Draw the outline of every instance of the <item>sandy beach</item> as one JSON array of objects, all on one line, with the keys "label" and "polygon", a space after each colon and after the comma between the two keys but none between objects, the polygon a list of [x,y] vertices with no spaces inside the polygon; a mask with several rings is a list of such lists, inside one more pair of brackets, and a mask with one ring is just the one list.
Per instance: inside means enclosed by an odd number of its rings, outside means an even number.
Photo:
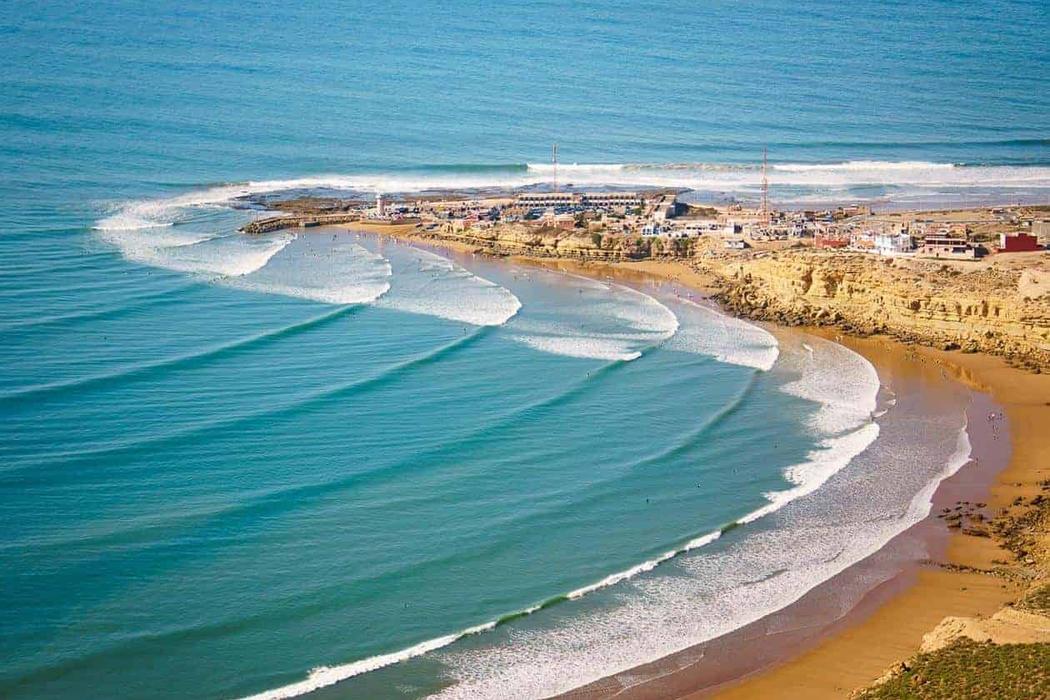
[{"label": "sandy beach", "polygon": [[[924,636],[946,616],[987,617],[1018,596],[1020,590],[1001,579],[985,574],[923,566],[913,582],[860,620],[792,659],[722,689],[717,698],[782,697],[840,698],[857,688],[870,684],[894,664],[917,652]],[[1050,438],[1044,429],[1050,419],[1050,376],[1033,374],[1007,366],[1003,360],[978,354],[966,355],[923,348],[902,348],[899,344],[880,339],[846,342],[875,361],[879,350],[907,352],[919,362],[941,366],[955,379],[989,395],[1004,411],[1009,427],[1011,454],[1007,464],[987,490],[988,509],[993,512],[1009,505],[1019,496],[1027,499],[1039,493],[1041,483],[1050,477]],[[963,567],[990,568],[994,561],[1013,558],[991,539],[956,533],[950,536],[945,561]],[[701,697],[709,693],[693,692],[682,697]]]},{"label": "sandy beach", "polygon": [[[824,329],[804,329],[839,341],[871,360],[884,381],[891,376],[925,374],[963,383],[984,399],[970,417],[969,431],[979,465],[972,462],[943,483],[934,497],[934,507],[928,519],[893,540],[873,560],[906,550],[918,541],[938,554],[931,563],[904,562],[901,571],[869,592],[845,614],[818,621],[804,634],[771,637],[761,631],[761,624],[748,626],[704,652],[707,663],[684,663],[681,658],[656,662],[658,679],[625,689],[600,683],[565,697],[605,697],[614,692],[617,697],[641,698],[698,697],[753,698],[841,698],[881,677],[892,665],[918,652],[923,637],[947,616],[988,617],[1021,594],[1020,587],[1001,578],[965,569],[990,569],[995,561],[1012,558],[990,538],[950,532],[935,516],[939,509],[960,500],[987,503],[987,511],[993,514],[1019,497],[1031,498],[1040,492],[1040,484],[1050,477],[1050,438],[1044,429],[1050,419],[1050,377],[1011,367],[1000,357],[942,351],[879,337],[857,338]],[[627,277],[651,275],[706,292],[711,290],[710,279],[680,263],[655,261],[607,265],[558,261],[556,266],[583,272],[608,269]],[[987,410],[1003,411],[1009,429],[1008,444],[992,446],[982,418]],[[806,618],[840,577],[836,577],[778,615]],[[859,576],[873,563],[867,560],[843,573],[842,577]],[[682,657],[696,656],[698,650],[687,650]]]},{"label": "sandy beach", "polygon": [[[976,353],[948,352],[902,342],[883,336],[855,337],[827,328],[770,328],[777,333],[811,333],[840,342],[870,360],[884,384],[899,391],[920,386],[927,392],[956,381],[969,389],[968,431],[972,447],[971,461],[937,488],[929,517],[893,539],[877,553],[818,586],[786,608],[720,638],[564,694],[564,698],[767,698],[842,698],[880,678],[891,666],[917,653],[924,637],[947,616],[986,618],[1023,594],[1023,586],[985,571],[1013,556],[990,539],[951,531],[936,514],[961,502],[986,503],[985,513],[995,514],[1019,497],[1029,498],[1040,492],[1040,484],[1050,477],[1050,437],[1041,429],[1050,417],[1050,376],[1008,366],[1002,358]],[[715,278],[678,261],[606,262],[512,256],[509,261],[639,285],[656,280],[707,297],[717,288]],[[476,247],[453,241],[446,244],[416,234],[409,228],[393,231],[374,227],[367,230],[409,239],[428,247],[463,254],[483,254]],[[858,599],[841,596],[840,589],[855,588],[858,580],[875,580]],[[985,417],[1002,412],[1004,420],[992,426]]]}]

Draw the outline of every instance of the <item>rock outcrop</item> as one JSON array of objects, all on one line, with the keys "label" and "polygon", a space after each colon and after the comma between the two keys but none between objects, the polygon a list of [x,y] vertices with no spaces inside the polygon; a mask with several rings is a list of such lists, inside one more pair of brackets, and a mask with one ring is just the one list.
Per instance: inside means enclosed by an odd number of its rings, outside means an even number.
[{"label": "rock outcrop", "polygon": [[1015,364],[1036,371],[1050,371],[1050,295],[1034,298],[1021,294],[1032,273],[988,264],[971,264],[971,268],[948,266],[937,261],[893,260],[867,255],[801,250],[784,250],[743,258],[702,261],[698,264],[719,274],[724,284],[718,298],[729,310],[749,318],[767,320],[786,325],[833,325],[853,334],[887,334],[906,341],[968,352],[985,352],[1003,356]]}]

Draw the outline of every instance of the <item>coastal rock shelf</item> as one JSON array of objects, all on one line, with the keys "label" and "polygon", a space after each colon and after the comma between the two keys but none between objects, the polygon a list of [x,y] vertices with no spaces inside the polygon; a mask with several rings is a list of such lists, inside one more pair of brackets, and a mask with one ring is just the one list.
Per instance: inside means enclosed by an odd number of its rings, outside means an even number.
[{"label": "coastal rock shelf", "polygon": [[793,325],[833,325],[859,335],[884,333],[906,340],[948,349],[994,353],[1036,371],[1050,370],[1050,297],[1024,297],[1019,290],[1022,274],[1019,270],[991,265],[961,269],[927,261],[894,262],[861,255],[825,254],[813,251],[783,251],[774,256],[757,257],[714,266],[724,283],[719,299],[729,309],[749,317]]}]

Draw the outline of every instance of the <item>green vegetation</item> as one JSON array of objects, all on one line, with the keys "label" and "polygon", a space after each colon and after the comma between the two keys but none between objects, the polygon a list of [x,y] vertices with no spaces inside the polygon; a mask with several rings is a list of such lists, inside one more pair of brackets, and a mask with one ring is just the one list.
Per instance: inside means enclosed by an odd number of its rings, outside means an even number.
[{"label": "green vegetation", "polygon": [[602,234],[598,233],[592,233],[591,238],[592,241],[596,247],[601,248],[603,238]]},{"label": "green vegetation", "polygon": [[1050,615],[1050,584],[1045,584],[1026,594],[1024,598],[1017,602],[1015,607],[1019,609]]},{"label": "green vegetation", "polygon": [[691,255],[694,243],[694,239],[684,238],[670,239],[671,249],[673,253],[681,257],[687,257]]},{"label": "green vegetation", "polygon": [[857,700],[1036,700],[1050,697],[1050,644],[1009,644],[999,645],[962,640],[935,652],[919,655],[907,663],[885,683],[869,688],[853,697]]}]

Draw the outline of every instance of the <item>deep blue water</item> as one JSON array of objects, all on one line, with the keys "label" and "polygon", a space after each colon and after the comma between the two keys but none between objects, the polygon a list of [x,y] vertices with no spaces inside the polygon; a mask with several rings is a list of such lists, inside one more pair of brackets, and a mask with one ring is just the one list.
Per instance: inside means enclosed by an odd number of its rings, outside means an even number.
[{"label": "deep blue water", "polygon": [[[0,367],[0,695],[7,697],[233,697],[294,684],[322,664],[353,680],[320,691],[335,697],[420,696],[444,687],[468,697],[551,693],[709,637],[747,621],[736,612],[774,609],[922,515],[915,502],[955,453],[959,413],[950,405],[925,406],[926,424],[871,420],[877,384],[864,360],[834,346],[774,337],[696,306],[671,287],[628,287],[431,251],[348,233],[242,238],[234,230],[252,214],[229,207],[236,195],[294,190],[407,192],[436,187],[545,186],[551,142],[560,144],[563,182],[584,186],[675,185],[696,188],[698,199],[755,198],[762,148],[769,148],[774,198],[787,203],[865,198],[885,206],[1045,199],[1050,183],[1050,11],[1045,2],[764,3],[595,3],[429,4],[47,3],[11,4],[0,18]],[[353,665],[516,614],[546,602],[550,607],[370,674]],[[781,509],[646,572],[635,571],[770,503]],[[871,475],[905,459],[910,468],[871,500]],[[933,432],[947,436],[919,455],[902,448]],[[611,585],[566,602],[561,597],[605,580]]]}]

